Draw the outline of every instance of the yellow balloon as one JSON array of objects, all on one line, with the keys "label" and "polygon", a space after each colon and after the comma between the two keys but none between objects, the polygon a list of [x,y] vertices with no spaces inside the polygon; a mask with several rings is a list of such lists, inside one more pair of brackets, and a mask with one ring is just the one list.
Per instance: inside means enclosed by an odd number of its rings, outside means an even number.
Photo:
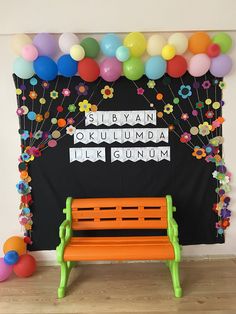
[{"label": "yellow balloon", "polygon": [[142,56],[146,49],[146,44],[147,46],[146,40],[143,34],[138,32],[132,32],[127,35],[124,40],[124,46],[128,47],[130,49],[131,55],[131,56],[138,57]]},{"label": "yellow balloon", "polygon": [[166,60],[171,60],[175,55],[176,51],[174,46],[169,44],[168,44],[164,46],[162,50],[162,57]]},{"label": "yellow balloon", "polygon": [[13,36],[12,36],[10,45],[13,52],[17,55],[21,55],[21,51],[24,46],[32,43],[32,40],[28,35],[24,34],[17,34]]},{"label": "yellow balloon", "polygon": [[74,45],[73,45],[70,50],[70,54],[71,58],[77,61],[78,61],[82,60],[85,56],[85,52],[83,47],[80,45],[76,45],[78,44]]}]

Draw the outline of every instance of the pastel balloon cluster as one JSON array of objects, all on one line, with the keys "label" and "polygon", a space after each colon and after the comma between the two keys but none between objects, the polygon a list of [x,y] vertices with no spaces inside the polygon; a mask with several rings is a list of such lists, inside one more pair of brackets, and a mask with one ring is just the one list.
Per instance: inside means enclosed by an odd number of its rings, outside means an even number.
[{"label": "pastel balloon cluster", "polygon": [[[232,65],[232,60],[226,53],[231,49],[232,43],[231,37],[227,34],[222,32],[215,35],[211,38],[206,32],[196,32],[189,39],[184,33],[173,33],[167,40],[162,34],[153,34],[147,40],[142,33],[137,32],[133,32],[126,35],[123,41],[117,34],[106,34],[101,38],[100,42],[90,36],[80,41],[77,35],[72,33],[63,33],[58,40],[53,35],[46,33],[40,33],[34,36],[33,41],[27,34],[18,34],[13,37],[12,42],[12,47],[14,51],[18,56],[14,64],[14,73],[19,77],[23,79],[31,78],[35,73],[42,79],[48,81],[55,79],[58,74],[68,77],[79,75],[85,82],[94,82],[100,75],[106,82],[112,82],[117,80],[122,74],[127,78],[131,80],[139,80],[144,74],[150,79],[155,80],[161,78],[165,73],[174,78],[182,77],[188,70],[191,75],[197,77],[204,75],[209,71],[216,77],[222,77],[226,75],[231,71]],[[187,60],[183,54],[188,51],[193,55]],[[96,60],[101,53],[104,57],[99,64]],[[148,55],[147,61],[143,61],[144,54]]]},{"label": "pastel balloon cluster", "polygon": [[4,281],[10,276],[13,271],[19,277],[27,277],[32,275],[36,269],[36,262],[33,256],[27,253],[26,248],[26,244],[30,242],[30,239],[27,237],[22,238],[17,236],[11,236],[4,244],[3,249],[5,256],[2,258],[0,258],[0,282]]}]

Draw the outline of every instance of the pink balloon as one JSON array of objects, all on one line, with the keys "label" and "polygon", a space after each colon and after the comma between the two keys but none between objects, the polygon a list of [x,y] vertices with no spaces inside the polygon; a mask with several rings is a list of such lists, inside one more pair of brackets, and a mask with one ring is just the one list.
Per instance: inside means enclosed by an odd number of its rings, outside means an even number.
[{"label": "pink balloon", "polygon": [[217,77],[223,77],[225,76],[231,71],[232,67],[232,60],[228,55],[222,54],[217,57],[213,58],[212,59],[210,70],[211,74]]},{"label": "pink balloon", "polygon": [[207,73],[209,69],[211,64],[211,60],[208,56],[207,54],[201,53],[199,54],[193,55],[189,61],[188,68],[189,73],[193,76],[198,77],[202,76]]},{"label": "pink balloon", "polygon": [[22,48],[21,54],[24,59],[28,61],[33,61],[37,59],[38,55],[38,51],[34,45],[30,44],[26,45]]},{"label": "pink balloon", "polygon": [[5,263],[4,258],[0,258],[0,282],[6,280],[10,275],[12,273],[13,267],[12,265],[9,265]]},{"label": "pink balloon", "polygon": [[108,57],[103,60],[100,65],[100,74],[102,78],[106,81],[111,82],[115,81],[121,76],[122,70],[122,63],[119,61],[114,57]]}]

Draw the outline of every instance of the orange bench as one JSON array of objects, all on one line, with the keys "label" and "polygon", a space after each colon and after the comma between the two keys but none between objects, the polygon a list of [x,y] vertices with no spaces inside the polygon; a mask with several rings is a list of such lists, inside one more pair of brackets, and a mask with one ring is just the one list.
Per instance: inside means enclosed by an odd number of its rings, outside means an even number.
[{"label": "orange bench", "polygon": [[[120,260],[165,260],[170,270],[172,278],[174,291],[176,297],[182,297],[182,291],[179,281],[179,276],[180,246],[178,240],[178,227],[173,217],[173,212],[176,208],[172,206],[172,199],[169,195],[165,197],[129,198],[102,198],[78,199],[67,198],[66,207],[63,211],[66,215],[66,219],[61,225],[59,229],[59,234],[61,242],[57,248],[57,259],[61,266],[61,278],[60,285],[58,289],[58,298],[64,297],[69,275],[72,268],[77,261]],[[113,230],[116,229],[167,229],[167,236],[121,236],[117,237],[113,236],[105,237],[73,237],[73,230]]]}]

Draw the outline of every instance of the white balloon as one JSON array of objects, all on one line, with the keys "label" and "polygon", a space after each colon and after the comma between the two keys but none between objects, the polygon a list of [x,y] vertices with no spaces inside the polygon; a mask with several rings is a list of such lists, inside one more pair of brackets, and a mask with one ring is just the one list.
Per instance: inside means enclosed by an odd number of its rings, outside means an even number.
[{"label": "white balloon", "polygon": [[166,40],[163,36],[158,34],[155,34],[150,36],[147,42],[147,51],[150,56],[160,55],[162,51],[162,49],[166,44]]},{"label": "white balloon", "polygon": [[59,38],[59,45],[60,49],[63,53],[68,54],[70,53],[70,48],[74,45],[78,44],[79,42],[78,36],[73,33],[63,33]]},{"label": "white balloon", "polygon": [[176,54],[182,54],[187,50],[188,46],[188,38],[182,33],[175,33],[171,35],[168,40],[168,43],[174,46],[175,46],[176,52]]}]

